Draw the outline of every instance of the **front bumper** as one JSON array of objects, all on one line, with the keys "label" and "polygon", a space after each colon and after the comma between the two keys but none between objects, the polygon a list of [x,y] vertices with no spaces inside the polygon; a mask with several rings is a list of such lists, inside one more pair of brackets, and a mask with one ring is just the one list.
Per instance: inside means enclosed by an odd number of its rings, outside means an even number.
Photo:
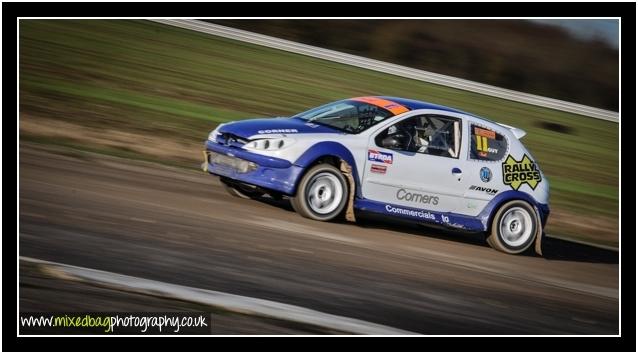
[{"label": "front bumper", "polygon": [[[301,167],[294,165],[286,160],[266,156],[250,152],[236,147],[223,145],[207,141],[205,151],[203,151],[204,159],[203,170],[212,174],[225,177],[233,180],[257,186],[282,193],[288,195],[294,195],[297,182],[303,171]],[[222,158],[210,158],[216,154],[225,156]],[[245,170],[246,162],[250,162],[250,167]]]}]

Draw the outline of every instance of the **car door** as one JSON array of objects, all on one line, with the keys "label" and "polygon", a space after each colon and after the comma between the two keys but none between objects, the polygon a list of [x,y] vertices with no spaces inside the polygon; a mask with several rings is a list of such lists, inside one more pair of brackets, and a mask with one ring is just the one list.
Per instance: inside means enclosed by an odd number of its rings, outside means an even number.
[{"label": "car door", "polygon": [[440,212],[458,212],[466,187],[462,163],[461,152],[466,145],[463,129],[463,120],[458,117],[446,116],[439,114],[417,114],[403,119],[372,134],[368,144],[368,157],[366,162],[362,186],[363,198],[402,206]]}]

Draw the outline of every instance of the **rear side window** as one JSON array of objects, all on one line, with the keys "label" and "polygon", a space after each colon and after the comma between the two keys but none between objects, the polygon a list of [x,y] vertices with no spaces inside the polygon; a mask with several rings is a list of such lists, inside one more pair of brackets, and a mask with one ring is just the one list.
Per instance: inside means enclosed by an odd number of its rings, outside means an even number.
[{"label": "rear side window", "polygon": [[470,146],[470,159],[486,161],[499,161],[503,159],[508,149],[507,141],[505,137],[491,129],[474,124],[470,124],[471,137]]}]

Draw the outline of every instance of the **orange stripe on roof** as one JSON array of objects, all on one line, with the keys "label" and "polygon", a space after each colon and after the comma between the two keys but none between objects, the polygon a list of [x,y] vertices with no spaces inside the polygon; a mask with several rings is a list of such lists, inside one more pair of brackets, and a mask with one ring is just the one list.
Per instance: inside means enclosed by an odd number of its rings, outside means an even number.
[{"label": "orange stripe on roof", "polygon": [[409,111],[408,108],[395,102],[383,99],[376,97],[367,96],[363,97],[352,98],[351,100],[368,103],[385,109],[391,112],[396,115]]}]

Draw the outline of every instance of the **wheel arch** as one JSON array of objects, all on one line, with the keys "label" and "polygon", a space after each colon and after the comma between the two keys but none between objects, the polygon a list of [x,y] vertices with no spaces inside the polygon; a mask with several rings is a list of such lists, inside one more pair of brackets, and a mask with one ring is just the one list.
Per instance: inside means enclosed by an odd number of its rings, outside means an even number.
[{"label": "wheel arch", "polygon": [[484,231],[488,231],[491,228],[495,214],[505,203],[518,200],[528,203],[534,209],[537,214],[537,217],[541,222],[543,229],[548,215],[542,211],[548,208],[547,207],[537,202],[532,196],[527,193],[519,191],[510,190],[497,195],[494,199],[492,199],[479,215],[479,217],[484,227]]},{"label": "wheel arch", "polygon": [[296,195],[298,186],[301,180],[310,168],[320,163],[328,163],[340,169],[341,160],[351,166],[354,179],[355,189],[355,195],[360,196],[361,194],[357,167],[352,153],[342,144],[335,142],[320,142],[311,147],[294,162],[295,165],[303,168],[303,171],[296,180],[293,193]]}]

